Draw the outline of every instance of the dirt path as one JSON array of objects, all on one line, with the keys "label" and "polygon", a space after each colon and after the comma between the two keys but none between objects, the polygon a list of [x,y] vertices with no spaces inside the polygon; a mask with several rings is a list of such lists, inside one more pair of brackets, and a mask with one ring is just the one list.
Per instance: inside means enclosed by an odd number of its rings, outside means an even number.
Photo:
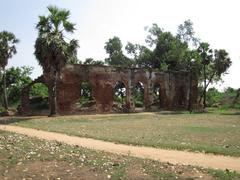
[{"label": "dirt path", "polygon": [[146,158],[155,160],[163,162],[168,162],[174,164],[179,164],[199,166],[207,168],[210,168],[226,170],[226,169],[233,170],[240,172],[240,158],[226,156],[205,154],[201,153],[197,153],[181,151],[169,150],[158,149],[149,147],[140,147],[127,145],[117,144],[109,142],[87,138],[82,138],[73,136],[69,136],[64,134],[49,132],[33,129],[14,126],[4,125],[0,125],[0,130],[3,130],[17,133],[27,135],[31,137],[36,137],[42,139],[49,140],[53,140],[61,142],[72,145],[76,145],[87,148],[96,150],[100,150],[108,152],[115,153],[123,155],[128,155],[142,158]]}]

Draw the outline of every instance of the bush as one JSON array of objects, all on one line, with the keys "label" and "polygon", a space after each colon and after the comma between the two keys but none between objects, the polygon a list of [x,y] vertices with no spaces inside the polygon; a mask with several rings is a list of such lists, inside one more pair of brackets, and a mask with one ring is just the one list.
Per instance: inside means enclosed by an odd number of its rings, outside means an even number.
[{"label": "bush", "polygon": [[34,97],[30,99],[30,108],[36,110],[48,109],[49,107],[48,101],[48,97]]},{"label": "bush", "polygon": [[135,101],[135,107],[144,107],[144,106],[142,101]]},{"label": "bush", "polygon": [[4,111],[4,108],[2,107],[0,107],[0,116],[2,116]]},{"label": "bush", "polygon": [[207,91],[207,95],[206,102],[208,107],[217,107],[221,104],[219,104],[221,99],[223,98],[223,93],[218,91],[216,88],[211,88]]},{"label": "bush", "polygon": [[207,92],[207,100],[206,98],[207,106],[210,107],[216,107],[224,110],[232,108],[240,108],[240,98],[238,99],[237,100],[235,104],[233,103],[237,95],[237,89],[234,89],[230,87],[226,88],[223,93],[219,91],[215,88],[210,88]]}]

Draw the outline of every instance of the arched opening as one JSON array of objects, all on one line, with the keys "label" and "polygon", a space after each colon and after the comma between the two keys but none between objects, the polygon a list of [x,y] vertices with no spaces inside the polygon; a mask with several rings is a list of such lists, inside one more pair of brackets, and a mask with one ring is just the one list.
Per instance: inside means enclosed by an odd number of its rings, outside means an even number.
[{"label": "arched opening", "polygon": [[133,92],[133,97],[135,105],[137,111],[139,110],[143,110],[144,106],[144,86],[142,82],[137,82],[135,85]]},{"label": "arched opening", "polygon": [[92,96],[92,88],[90,83],[88,82],[82,82],[80,85],[79,94],[79,98],[76,103],[76,107],[75,108],[80,111],[86,111],[86,112],[94,110],[95,101],[94,100]]},{"label": "arched opening", "polygon": [[186,99],[185,95],[184,88],[182,85],[179,89],[178,96],[178,108],[183,109],[185,106],[185,97]]},{"label": "arched opening", "polygon": [[153,89],[153,106],[157,108],[158,109],[162,108],[161,107],[161,88],[159,84],[154,84]]},{"label": "arched opening", "polygon": [[126,88],[123,82],[119,81],[118,81],[115,86],[114,89],[114,95],[113,110],[119,112],[124,112],[126,109]]},{"label": "arched opening", "polygon": [[30,114],[34,115],[37,114],[39,115],[40,114],[42,115],[49,114],[49,99],[48,88],[45,84],[41,83],[36,83],[32,85],[29,92],[29,106]]}]

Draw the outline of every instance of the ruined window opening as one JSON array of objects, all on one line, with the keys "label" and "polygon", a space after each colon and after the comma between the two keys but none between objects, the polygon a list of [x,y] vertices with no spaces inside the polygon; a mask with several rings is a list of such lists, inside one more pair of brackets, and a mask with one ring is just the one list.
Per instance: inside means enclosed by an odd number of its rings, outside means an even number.
[{"label": "ruined window opening", "polygon": [[142,82],[137,82],[134,88],[133,93],[133,97],[135,105],[135,107],[139,108],[143,108],[144,106],[144,86]]},{"label": "ruined window opening", "polygon": [[153,91],[153,106],[155,106],[159,108],[161,108],[161,88],[159,84],[154,84]]},{"label": "ruined window opening", "polygon": [[185,106],[185,97],[186,99],[185,95],[184,88],[182,85],[179,89],[179,96],[178,101],[178,105],[180,108],[184,108]]},{"label": "ruined window opening", "polygon": [[49,99],[48,88],[45,84],[41,83],[36,83],[32,85],[29,92],[29,107],[31,111],[32,114],[35,114],[35,111],[38,115],[40,111],[41,112],[44,113],[45,110],[47,114],[48,113],[49,107]]},{"label": "ruined window opening", "polygon": [[92,95],[92,88],[90,83],[88,82],[82,82],[80,85],[79,96],[80,96],[76,104],[76,107],[77,109],[86,111],[94,105],[94,101]]},{"label": "ruined window opening", "polygon": [[122,111],[120,112],[124,111],[125,107],[126,109],[126,88],[123,82],[119,81],[118,81],[115,86],[114,89],[114,104],[113,106],[116,111]]}]

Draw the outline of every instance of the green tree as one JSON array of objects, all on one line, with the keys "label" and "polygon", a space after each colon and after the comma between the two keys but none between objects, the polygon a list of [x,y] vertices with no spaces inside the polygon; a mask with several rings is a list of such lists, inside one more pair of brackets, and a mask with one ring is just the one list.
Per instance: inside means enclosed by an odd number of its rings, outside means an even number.
[{"label": "green tree", "polygon": [[181,65],[182,62],[185,58],[186,52],[188,51],[188,47],[187,43],[184,43],[182,42],[177,38],[169,32],[162,32],[158,37],[156,47],[153,52],[153,66],[154,68],[165,69],[166,66],[168,70],[180,70],[182,66]]},{"label": "green tree", "polygon": [[39,33],[37,39],[35,43],[35,55],[39,63],[43,68],[44,73],[49,75],[48,76],[51,80],[50,96],[51,96],[50,112],[50,116],[57,115],[57,81],[61,67],[66,63],[68,63],[71,59],[75,59],[77,52],[78,44],[77,40],[72,39],[72,40],[67,41],[67,38],[65,38],[65,33],[73,33],[75,29],[74,27],[75,25],[69,21],[70,11],[64,9],[60,9],[54,6],[48,6],[48,10],[50,14],[47,16],[39,16],[39,21],[36,27]]},{"label": "green tree", "polygon": [[132,42],[128,42],[126,46],[125,45],[125,50],[128,52],[126,53],[134,57],[134,59],[137,59],[138,54],[137,50],[138,52],[138,46],[139,46],[141,45],[130,43]]},{"label": "green tree", "polygon": [[128,42],[125,48],[125,49],[127,52],[127,54],[131,55],[133,58],[132,62],[134,63],[134,66],[141,68],[152,68],[153,66],[152,61],[153,53],[150,49],[143,45],[135,44]]},{"label": "green tree", "polygon": [[164,70],[178,70],[185,69],[187,64],[183,61],[185,61],[188,49],[188,44],[172,34],[171,32],[164,32],[164,30],[160,28],[157,24],[153,24],[152,27],[146,29],[149,33],[145,41],[153,50],[151,58],[149,58],[149,63],[152,68],[154,68]]},{"label": "green tree", "polygon": [[[6,81],[7,97],[10,105],[17,105],[20,101],[21,95],[21,91],[23,87],[27,85],[32,81],[30,77],[30,75],[32,72],[33,67],[28,67],[25,66],[21,67],[12,67],[6,70]],[[0,84],[4,83],[2,81],[1,79]]]},{"label": "green tree", "polygon": [[116,66],[121,66],[128,67],[132,66],[133,62],[123,54],[122,48],[122,44],[120,39],[119,38],[115,36],[116,37],[111,38],[106,42],[104,47],[106,51],[107,54],[109,54],[109,57],[105,59],[106,64]]},{"label": "green tree", "polygon": [[48,97],[48,90],[47,86],[41,83],[37,83],[33,85],[30,92],[30,96],[33,97]]},{"label": "green tree", "polygon": [[69,64],[81,64],[82,63],[81,60],[78,59],[76,55],[72,56],[71,56],[68,61]]},{"label": "green tree", "polygon": [[199,43],[199,39],[195,37],[195,32],[193,26],[193,22],[189,19],[185,21],[184,22],[184,23],[179,25],[178,28],[176,37],[179,39],[183,42],[187,43],[188,45],[192,44],[195,47],[197,47]]},{"label": "green tree", "polygon": [[[203,90],[203,108],[207,107],[206,106],[206,98],[207,82],[207,68],[209,68],[209,72],[212,68],[209,67],[212,67],[207,65],[210,65],[213,59],[213,54],[212,54],[213,52],[211,48],[210,50],[209,44],[204,42],[205,43],[200,43],[199,48],[198,46],[198,51],[200,55],[202,61],[203,67],[203,81],[204,85]],[[201,99],[201,97],[199,101],[200,103]]]},{"label": "green tree", "polygon": [[145,41],[150,47],[152,47],[157,44],[159,36],[163,33],[163,29],[161,29],[158,25],[154,23],[153,25],[152,23],[152,27],[148,28],[150,27],[145,27],[145,30],[148,31],[149,35],[148,33],[146,40],[145,38]]},{"label": "green tree", "polygon": [[16,47],[15,44],[19,42],[19,41],[15,36],[13,33],[5,31],[1,31],[3,32],[0,32],[0,72],[1,70],[3,71],[2,75],[3,87],[3,102],[5,110],[8,110],[8,101],[7,97],[6,80],[6,67],[8,63],[8,61],[13,55],[17,53]]},{"label": "green tree", "polygon": [[202,72],[199,77],[200,81],[203,81],[203,92],[201,96],[200,97],[199,102],[201,102],[203,97],[203,103],[204,109],[206,106],[206,92],[209,85],[211,83],[221,80],[222,75],[224,75],[227,71],[231,65],[231,60],[227,51],[223,49],[217,50],[213,50],[209,48],[209,44],[207,43],[200,43],[200,45],[198,49],[198,51],[200,55],[202,63]]},{"label": "green tree", "polygon": [[230,87],[226,88],[222,94],[223,94],[223,98],[221,99],[220,103],[223,109],[224,108],[238,108],[239,110],[240,106],[240,102],[239,99],[236,99],[237,95],[239,98],[239,89],[235,89],[233,88]]},{"label": "green tree", "polygon": [[[217,79],[220,79],[223,74],[228,70],[232,63],[230,57],[229,59],[229,55],[227,51],[223,49],[219,49],[221,50],[215,50],[214,53],[214,67],[215,71],[212,76],[213,76],[213,75],[217,77]],[[210,80],[211,82],[211,79]]]},{"label": "green tree", "polygon": [[213,88],[209,88],[207,92],[207,99],[206,101],[208,102],[206,102],[209,107],[210,105],[210,107],[214,105],[217,105],[223,97],[223,93],[219,92],[216,88],[212,87]]},{"label": "green tree", "polygon": [[84,62],[82,63],[85,65],[104,65],[104,62],[100,60],[95,60],[92,58],[86,58]]}]

